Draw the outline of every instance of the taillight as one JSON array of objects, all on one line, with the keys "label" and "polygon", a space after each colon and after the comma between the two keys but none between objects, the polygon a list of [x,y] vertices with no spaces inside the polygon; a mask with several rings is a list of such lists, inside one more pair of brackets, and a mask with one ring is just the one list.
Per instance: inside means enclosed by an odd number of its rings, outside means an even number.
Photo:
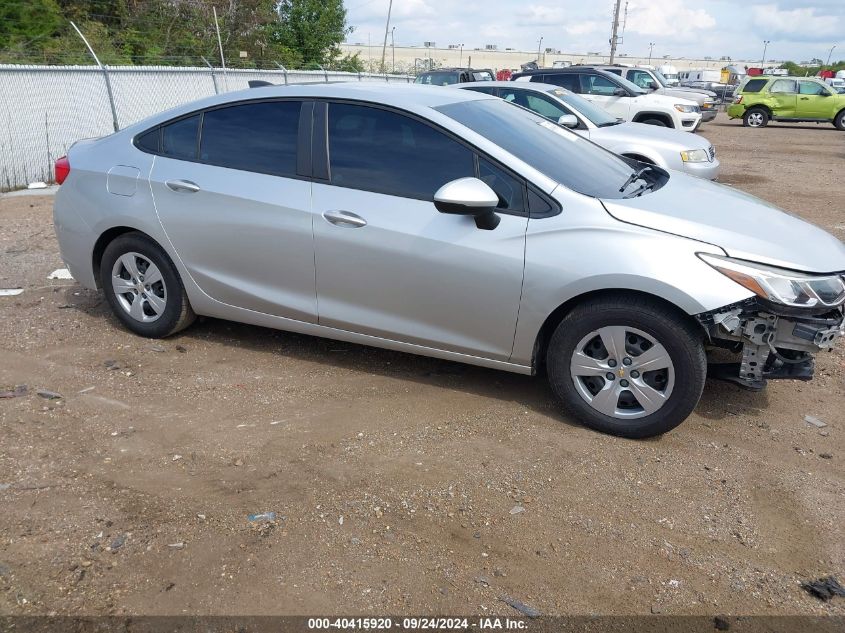
[{"label": "taillight", "polygon": [[734,103],[736,104],[738,104],[742,103],[743,95],[739,95],[734,99]]},{"label": "taillight", "polygon": [[55,180],[57,184],[61,185],[66,179],[70,172],[70,164],[67,157],[63,156],[56,160],[55,165]]}]

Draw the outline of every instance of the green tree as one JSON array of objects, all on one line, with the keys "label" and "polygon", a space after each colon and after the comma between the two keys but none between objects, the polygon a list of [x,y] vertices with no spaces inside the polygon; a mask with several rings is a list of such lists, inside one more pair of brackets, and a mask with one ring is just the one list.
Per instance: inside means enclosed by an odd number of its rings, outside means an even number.
[{"label": "green tree", "polygon": [[40,50],[49,38],[57,36],[66,24],[62,17],[62,10],[54,0],[3,0],[0,4],[0,56],[11,59],[33,50]]},{"label": "green tree", "polygon": [[274,30],[274,41],[298,53],[303,64],[312,64],[331,65],[340,55],[339,45],[352,30],[346,23],[346,11],[341,0],[281,0],[278,5],[279,21]]}]

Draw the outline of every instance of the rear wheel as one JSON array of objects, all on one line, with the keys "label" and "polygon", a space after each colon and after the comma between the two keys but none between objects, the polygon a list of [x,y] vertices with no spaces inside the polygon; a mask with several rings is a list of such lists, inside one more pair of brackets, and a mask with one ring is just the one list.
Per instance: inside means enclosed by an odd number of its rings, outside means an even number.
[{"label": "rear wheel", "polygon": [[630,438],[644,438],[665,433],[685,420],[697,404],[702,392],[706,376],[706,358],[701,338],[693,327],[667,307],[640,297],[624,297],[619,299],[592,300],[577,307],[562,320],[552,337],[547,352],[548,376],[553,389],[568,411],[584,424],[599,431]]},{"label": "rear wheel", "polygon": [[770,118],[768,112],[761,108],[752,108],[745,113],[743,117],[743,125],[747,127],[760,128],[765,127],[768,123]]},{"label": "rear wheel", "polygon": [[148,338],[162,338],[177,332],[191,324],[195,318],[177,270],[168,256],[160,246],[140,233],[128,233],[118,237],[107,246],[102,257],[100,269],[101,283],[104,293],[113,312],[126,327],[135,333]]}]

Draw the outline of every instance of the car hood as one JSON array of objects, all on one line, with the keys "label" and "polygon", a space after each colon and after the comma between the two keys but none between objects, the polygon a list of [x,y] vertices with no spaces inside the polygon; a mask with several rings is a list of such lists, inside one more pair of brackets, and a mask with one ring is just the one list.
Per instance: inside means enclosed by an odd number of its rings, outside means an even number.
[{"label": "car hood", "polygon": [[665,95],[652,92],[653,93],[642,94],[635,97],[639,100],[668,108],[673,108],[675,104],[681,103],[682,104],[699,106],[698,102],[692,95],[689,97],[682,97],[670,95]]},{"label": "car hood", "polygon": [[635,142],[651,147],[659,147],[679,152],[687,150],[700,149],[708,150],[711,144],[708,140],[701,136],[665,127],[643,124],[645,123],[628,122],[619,124],[591,129],[590,134],[590,139],[601,144]]},{"label": "car hood", "polygon": [[799,271],[821,273],[845,271],[845,244],[820,228],[755,197],[726,186],[672,171],[669,181],[659,190],[632,199],[603,199],[603,204],[611,215],[621,221],[678,235],[719,246],[732,257]]},{"label": "car hood", "polygon": [[702,95],[706,97],[714,98],[718,95],[716,93],[710,90],[699,88],[686,87],[676,86],[671,86],[666,89],[671,91],[676,94],[681,95],[684,93],[690,93]]}]

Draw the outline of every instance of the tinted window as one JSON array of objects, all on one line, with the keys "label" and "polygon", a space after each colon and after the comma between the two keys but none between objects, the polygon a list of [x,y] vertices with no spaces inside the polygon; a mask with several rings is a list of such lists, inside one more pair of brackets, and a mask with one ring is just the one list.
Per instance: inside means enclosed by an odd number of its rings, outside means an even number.
[{"label": "tinted window", "polygon": [[753,93],[757,93],[766,85],[767,81],[766,79],[750,79],[745,85],[742,89],[742,92]]},{"label": "tinted window", "polygon": [[524,195],[524,184],[501,169],[483,158],[479,158],[479,179],[486,183],[499,197],[498,209],[517,212],[525,210]]},{"label": "tinted window", "polygon": [[575,191],[595,197],[619,198],[624,195],[619,189],[632,173],[631,166],[621,158],[581,137],[529,111],[514,107],[499,100],[477,100],[443,105],[436,109],[493,142],[516,157],[554,180]]},{"label": "tinted window", "polygon": [[769,89],[769,93],[793,93],[797,92],[796,82],[794,80],[778,79],[773,82]]},{"label": "tinted window", "polygon": [[491,87],[478,87],[474,86],[466,88],[475,92],[483,93],[485,94],[492,95],[495,89]]},{"label": "tinted window", "polygon": [[159,151],[160,128],[158,127],[139,136],[136,140],[136,146],[143,150],[154,153],[158,153]]},{"label": "tinted window", "polygon": [[619,87],[607,78],[603,76],[592,74],[583,74],[581,78],[582,93],[603,96],[613,96],[615,90]]},{"label": "tinted window", "polygon": [[292,175],[296,174],[298,127],[301,104],[297,100],[246,104],[206,111],[203,120],[200,153],[200,160],[223,167],[279,175]]},{"label": "tinted window", "polygon": [[621,69],[606,69],[606,71],[620,76],[622,75]]},{"label": "tinted window", "polygon": [[575,92],[580,92],[578,81],[578,74],[574,73],[563,73],[559,74],[552,74],[541,76],[537,81],[562,87]]},{"label": "tinted window", "polygon": [[449,85],[457,83],[467,80],[466,76],[456,72],[435,72],[421,74],[415,79],[415,83],[429,84],[434,85]]},{"label": "tinted window", "polygon": [[363,106],[331,103],[328,114],[331,184],[380,192],[399,196],[429,200],[442,185],[457,178],[475,175],[473,154],[469,149],[437,130],[412,118],[386,110]]},{"label": "tinted window", "polygon": [[816,82],[812,81],[799,81],[799,93],[806,95],[818,95],[824,93],[829,94],[827,90],[820,84]]},{"label": "tinted window", "polygon": [[195,115],[169,124],[162,127],[161,153],[166,156],[179,159],[190,159],[195,160],[197,155],[197,141],[200,115]]}]

